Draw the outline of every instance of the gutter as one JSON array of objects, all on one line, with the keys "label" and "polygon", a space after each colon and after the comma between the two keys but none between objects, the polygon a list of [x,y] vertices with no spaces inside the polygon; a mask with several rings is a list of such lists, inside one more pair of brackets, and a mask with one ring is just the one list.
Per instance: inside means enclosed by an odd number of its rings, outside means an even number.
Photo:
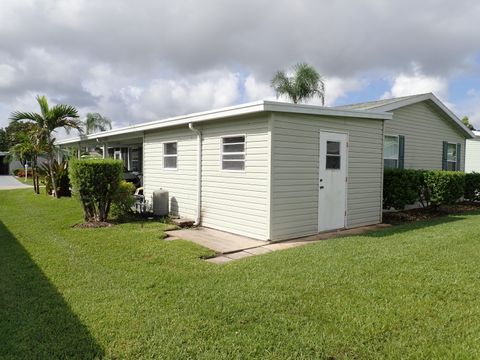
[{"label": "gutter", "polygon": [[200,225],[201,221],[201,201],[202,195],[201,191],[202,161],[202,132],[194,127],[192,121],[188,125],[189,129],[194,132],[197,136],[197,213],[195,222],[194,227]]}]

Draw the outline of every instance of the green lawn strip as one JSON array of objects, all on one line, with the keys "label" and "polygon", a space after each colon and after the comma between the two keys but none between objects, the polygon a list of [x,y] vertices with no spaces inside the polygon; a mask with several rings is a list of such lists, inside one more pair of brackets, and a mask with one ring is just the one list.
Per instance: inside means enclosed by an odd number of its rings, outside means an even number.
[{"label": "green lawn strip", "polygon": [[45,357],[90,358],[195,358],[206,359],[259,358],[268,359],[291,358],[478,358],[480,354],[480,301],[480,272],[477,267],[480,257],[480,214],[454,216],[397,227],[366,235],[332,240],[245,259],[220,266],[201,261],[200,257],[210,255],[211,251],[186,241],[161,241],[164,224],[153,222],[124,224],[102,229],[78,229],[70,226],[81,221],[80,205],[76,200],[65,198],[57,200],[25,190],[0,192],[0,195],[0,292],[0,334],[6,334],[4,347],[0,347],[0,357],[33,358]]}]

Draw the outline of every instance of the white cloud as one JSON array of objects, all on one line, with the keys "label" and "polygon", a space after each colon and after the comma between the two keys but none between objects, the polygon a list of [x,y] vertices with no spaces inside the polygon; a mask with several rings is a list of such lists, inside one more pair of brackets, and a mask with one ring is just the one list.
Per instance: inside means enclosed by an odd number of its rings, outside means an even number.
[{"label": "white cloud", "polygon": [[6,64],[0,64],[0,88],[6,88],[10,86],[14,83],[16,70],[13,66]]},{"label": "white cloud", "polygon": [[275,99],[275,95],[274,91],[271,86],[267,83],[263,82],[260,82],[251,74],[246,77],[244,84],[245,92],[245,97],[246,101],[254,101],[268,99],[268,100]]},{"label": "white cloud", "polygon": [[409,73],[400,73],[393,79],[393,83],[391,89],[383,94],[382,98],[387,98],[398,97],[431,92],[444,101],[447,97],[448,87],[448,82],[446,78],[438,76],[428,76],[423,74],[420,68],[417,64],[412,64],[412,71]]}]

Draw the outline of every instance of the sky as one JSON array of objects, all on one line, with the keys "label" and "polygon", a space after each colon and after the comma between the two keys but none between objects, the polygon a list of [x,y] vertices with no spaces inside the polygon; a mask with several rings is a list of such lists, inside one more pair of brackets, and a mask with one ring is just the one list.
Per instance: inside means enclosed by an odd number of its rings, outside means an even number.
[{"label": "sky", "polygon": [[[428,92],[433,92],[460,117],[467,115],[476,126],[480,128],[480,2],[476,0],[405,0],[399,1],[377,0],[270,0],[205,0],[201,1],[185,0],[166,1],[160,0],[2,0],[0,8],[0,127],[7,126],[11,111],[38,111],[35,95],[46,95],[51,104],[63,103],[75,106],[83,119],[87,112],[98,112],[112,120],[114,128],[142,122],[264,99],[276,99],[269,82],[277,70],[289,70],[296,62],[307,62],[318,70],[325,82],[325,103],[329,106]],[[319,104],[318,98],[310,103]]]}]

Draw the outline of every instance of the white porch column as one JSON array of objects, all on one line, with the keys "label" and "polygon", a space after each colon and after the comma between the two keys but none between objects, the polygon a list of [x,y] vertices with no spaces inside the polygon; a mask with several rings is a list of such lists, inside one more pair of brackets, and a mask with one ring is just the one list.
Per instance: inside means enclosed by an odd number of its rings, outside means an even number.
[{"label": "white porch column", "polygon": [[107,154],[108,148],[107,143],[103,143],[102,151],[103,155],[103,159],[106,159],[107,158]]},{"label": "white porch column", "polygon": [[77,151],[77,159],[80,159],[81,157],[81,148],[80,144],[78,144]]}]

